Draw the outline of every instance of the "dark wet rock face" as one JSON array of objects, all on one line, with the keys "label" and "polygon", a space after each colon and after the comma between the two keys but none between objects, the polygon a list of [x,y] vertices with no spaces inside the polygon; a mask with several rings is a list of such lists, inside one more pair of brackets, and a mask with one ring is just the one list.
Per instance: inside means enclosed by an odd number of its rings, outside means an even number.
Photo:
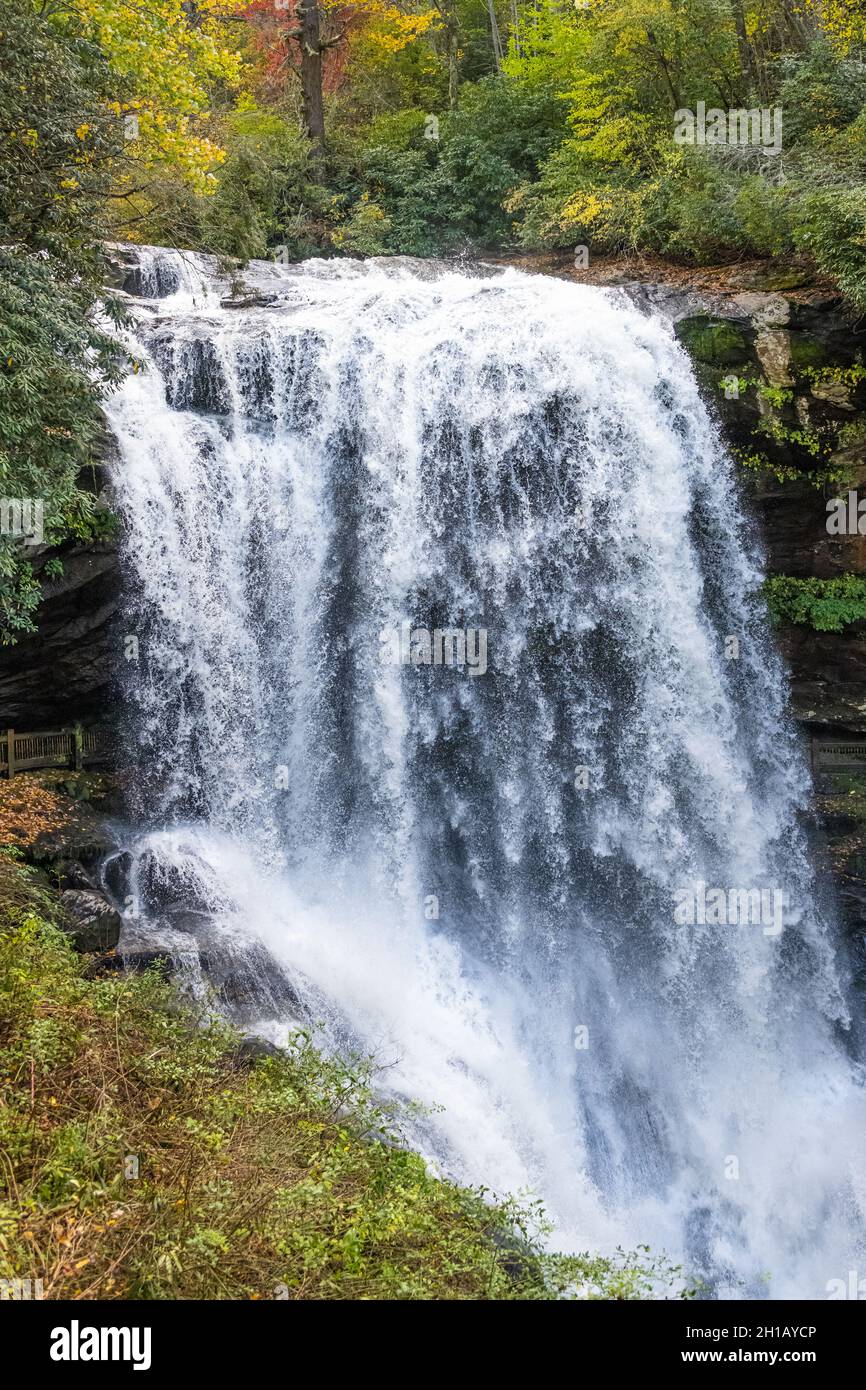
[{"label": "dark wet rock face", "polygon": [[789,625],[780,630],[780,643],[791,672],[791,702],[794,713],[817,733],[827,737],[843,737],[849,729],[862,740],[866,726],[866,623],[850,624],[842,633],[815,632],[811,628]]},{"label": "dark wet rock face", "polygon": [[159,365],[165,381],[167,404],[176,410],[190,410],[219,415],[228,413],[230,406],[228,386],[221,372],[214,346],[205,336],[191,337],[181,342],[170,332],[161,334],[157,332],[149,340],[149,347]]},{"label": "dark wet rock face", "polygon": [[251,1067],[261,1060],[280,1055],[281,1049],[273,1043],[263,1038],[252,1036],[242,1040],[236,1049],[236,1065],[240,1068]]},{"label": "dark wet rock face", "polygon": [[[118,624],[120,579],[116,548],[109,544],[74,547],[62,553],[64,575],[44,580],[43,597],[35,615],[38,631],[22,637],[15,645],[0,648],[0,727],[24,730],[59,729],[80,721],[85,724],[101,723],[110,713],[119,647]],[[35,573],[40,574],[48,557],[56,552],[47,551],[33,562]]]}]

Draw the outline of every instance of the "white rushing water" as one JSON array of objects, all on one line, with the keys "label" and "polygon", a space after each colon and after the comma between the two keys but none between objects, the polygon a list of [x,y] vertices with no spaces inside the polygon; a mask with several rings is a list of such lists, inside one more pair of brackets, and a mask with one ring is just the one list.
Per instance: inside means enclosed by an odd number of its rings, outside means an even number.
[{"label": "white rushing water", "polygon": [[[146,363],[109,405],[121,453],[114,480],[126,530],[128,702],[141,773],[131,884],[140,913],[128,932],[246,961],[245,1019],[278,1038],[304,1019],[324,1046],[360,1049],[382,1064],[381,1087],[430,1107],[406,1132],[439,1170],[498,1191],[530,1190],[544,1198],[559,1248],[609,1250],[642,1242],[682,1260],[720,1296],[825,1297],[827,1282],[866,1262],[863,1250],[863,1095],[850,1030],[847,973],[832,917],[822,913],[798,814],[810,796],[805,763],[784,714],[784,676],[765,631],[755,533],[740,509],[729,464],[673,332],[611,293],[511,271],[469,275],[414,263],[253,264],[246,277],[259,296],[229,296],[202,258],[141,250],[136,354]],[[730,893],[764,889],[773,911],[749,922],[679,922],[674,905],[701,883]],[[468,642],[464,665],[429,661],[437,629]]]}]

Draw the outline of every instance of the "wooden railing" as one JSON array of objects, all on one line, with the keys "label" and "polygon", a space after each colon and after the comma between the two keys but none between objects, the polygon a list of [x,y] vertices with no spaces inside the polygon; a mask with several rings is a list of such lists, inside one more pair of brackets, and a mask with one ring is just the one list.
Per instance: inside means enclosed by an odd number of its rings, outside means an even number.
[{"label": "wooden railing", "polygon": [[19,771],[41,768],[56,767],[82,770],[86,762],[98,759],[103,751],[103,741],[98,729],[85,730],[77,726],[66,730],[17,733],[12,729],[0,732],[0,776],[12,777]]},{"label": "wooden railing", "polygon": [[[100,761],[106,752],[104,733],[98,729],[83,729],[78,726],[64,730],[18,733],[11,729],[0,731],[0,776],[9,777],[20,771],[58,766],[80,771],[87,762]],[[866,740],[846,739],[812,739],[810,747],[812,771],[853,770],[866,771]]]},{"label": "wooden railing", "polygon": [[811,759],[813,771],[848,770],[860,770],[866,772],[866,741],[853,739],[843,739],[831,740],[813,739],[811,743]]}]

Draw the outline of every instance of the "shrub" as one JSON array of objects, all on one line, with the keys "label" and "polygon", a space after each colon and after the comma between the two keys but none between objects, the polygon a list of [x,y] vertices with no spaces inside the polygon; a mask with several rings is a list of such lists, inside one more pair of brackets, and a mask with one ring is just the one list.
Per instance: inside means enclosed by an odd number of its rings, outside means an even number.
[{"label": "shrub", "polygon": [[866,619],[866,578],[850,574],[830,579],[802,578],[781,575],[770,578],[765,584],[765,591],[772,620],[776,623],[787,622],[811,627],[816,630],[838,632],[849,624]]}]

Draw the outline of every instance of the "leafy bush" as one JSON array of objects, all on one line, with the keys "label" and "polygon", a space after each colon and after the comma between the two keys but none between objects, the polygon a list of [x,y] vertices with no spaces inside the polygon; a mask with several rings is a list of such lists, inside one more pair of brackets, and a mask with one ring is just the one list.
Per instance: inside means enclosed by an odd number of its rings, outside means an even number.
[{"label": "leafy bush", "polygon": [[836,187],[804,192],[796,211],[794,238],[797,248],[809,252],[821,269],[836,280],[843,291],[858,308],[866,310],[866,182],[850,187]]},{"label": "leafy bush", "polygon": [[386,249],[388,233],[391,225],[383,210],[364,193],[352,209],[349,217],[332,234],[333,245],[341,251],[361,256],[380,256]]},{"label": "leafy bush", "polygon": [[432,126],[423,111],[401,111],[376,118],[367,129],[334,143],[334,181],[354,201],[367,192],[390,225],[383,245],[393,253],[433,255],[465,247],[485,249],[513,242],[512,221],[504,205],[510,191],[526,178],[533,178],[564,132],[563,113],[550,88],[533,88],[501,76],[463,85],[459,109],[437,116],[438,126]]},{"label": "leafy bush", "polygon": [[229,151],[214,198],[202,200],[202,229],[198,244],[212,251],[245,259],[254,256],[265,257],[273,246],[285,246],[287,255],[295,260],[318,252],[324,239],[323,222],[330,200],[327,192],[312,179],[307,145],[297,128],[274,113],[250,111],[238,113],[227,119],[223,139]]},{"label": "leafy bush", "polygon": [[838,632],[849,624],[866,619],[866,578],[850,574],[830,579],[802,578],[787,576],[774,576],[765,582],[765,592],[771,617],[775,623],[787,622],[811,627],[816,630]]}]

